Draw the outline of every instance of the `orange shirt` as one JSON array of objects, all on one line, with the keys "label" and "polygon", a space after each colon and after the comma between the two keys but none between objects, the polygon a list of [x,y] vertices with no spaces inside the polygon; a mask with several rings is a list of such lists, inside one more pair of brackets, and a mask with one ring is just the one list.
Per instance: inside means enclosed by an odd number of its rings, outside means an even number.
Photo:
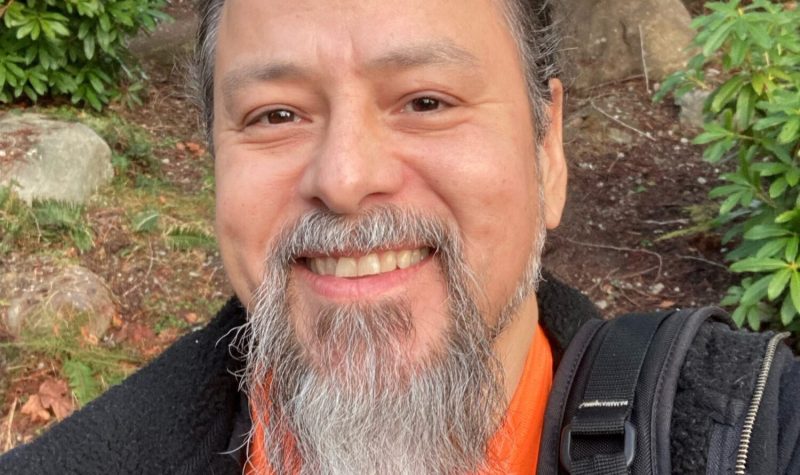
[{"label": "orange shirt", "polygon": [[[502,427],[489,443],[488,457],[502,473],[518,475],[525,474],[535,474],[544,416],[553,376],[552,352],[548,341],[541,327],[537,327],[520,381],[509,406]],[[249,448],[250,458],[245,469],[246,475],[271,475],[272,471],[269,467],[261,444],[251,444]],[[253,441],[263,440],[263,428],[257,425]]]}]

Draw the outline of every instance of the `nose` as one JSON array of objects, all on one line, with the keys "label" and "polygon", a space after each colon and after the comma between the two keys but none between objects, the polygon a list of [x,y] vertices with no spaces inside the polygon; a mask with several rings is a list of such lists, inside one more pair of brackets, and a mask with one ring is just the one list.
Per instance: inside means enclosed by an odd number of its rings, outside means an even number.
[{"label": "nose", "polygon": [[402,171],[398,160],[392,157],[380,119],[365,108],[359,110],[349,107],[331,115],[322,139],[305,171],[300,184],[300,192],[303,197],[338,214],[354,214],[376,201],[387,200],[398,191],[402,183]]}]

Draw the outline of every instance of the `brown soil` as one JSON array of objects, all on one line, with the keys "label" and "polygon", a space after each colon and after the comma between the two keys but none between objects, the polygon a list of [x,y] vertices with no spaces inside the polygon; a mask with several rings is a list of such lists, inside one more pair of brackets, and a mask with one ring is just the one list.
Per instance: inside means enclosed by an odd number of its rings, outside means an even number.
[{"label": "brown soil", "polygon": [[[735,279],[724,269],[718,236],[710,233],[660,240],[666,234],[692,225],[690,210],[708,206],[707,192],[715,183],[713,168],[701,160],[701,149],[688,143],[695,133],[680,126],[676,108],[669,103],[653,104],[643,79],[605,85],[568,98],[565,122],[570,178],[570,192],[562,226],[548,236],[544,265],[562,279],[586,293],[608,316],[636,310],[716,304]],[[112,343],[132,345],[145,360],[153,357],[187,329],[202,325],[231,291],[225,280],[217,252],[204,250],[176,253],[155,238],[146,240],[133,236],[125,209],[120,206],[90,209],[89,219],[95,236],[95,249],[78,256],[79,262],[107,280],[120,304],[111,337]],[[209,155],[195,146],[204,140],[197,113],[186,96],[183,77],[175,68],[159,66],[150,69],[151,84],[144,106],[131,110],[119,107],[114,111],[150,131],[155,136],[176,138],[175,146],[161,146],[154,150],[164,178],[177,193],[196,196],[210,193],[203,180],[212,164]],[[31,438],[45,425],[19,413],[22,402],[44,379],[59,376],[59,362],[35,354],[13,371],[0,411],[0,452]],[[156,329],[165,312],[186,323],[178,328]],[[189,2],[172,2],[172,14],[184,14]],[[206,302],[204,308],[192,308],[187,302]],[[11,254],[9,265],[25,256]],[[170,195],[158,197],[167,207]]]}]

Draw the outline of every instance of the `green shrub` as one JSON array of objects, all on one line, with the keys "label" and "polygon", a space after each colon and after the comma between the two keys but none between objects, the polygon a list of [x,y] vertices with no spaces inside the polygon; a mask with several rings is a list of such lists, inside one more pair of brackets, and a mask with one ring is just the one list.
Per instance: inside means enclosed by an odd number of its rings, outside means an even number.
[{"label": "green shrub", "polygon": [[87,104],[98,110],[124,92],[120,84],[123,79],[128,83],[125,92],[129,100],[138,101],[137,93],[142,87],[142,72],[134,65],[126,48],[127,39],[141,30],[154,30],[157,21],[170,18],[157,9],[165,5],[163,0],[0,0],[0,102],[7,103],[24,95],[33,101],[44,95],[61,95],[69,97],[73,103]]},{"label": "green shrub", "polygon": [[[695,19],[693,25],[699,31],[694,42],[699,51],[685,70],[669,76],[656,96],[657,101],[671,91],[679,95],[694,89],[713,90],[705,104],[706,120],[703,131],[693,142],[706,146],[704,158],[711,163],[725,162],[721,169],[734,170],[721,175],[725,184],[712,190],[710,196],[721,201],[717,223],[726,230],[723,241],[734,248],[726,254],[732,271],[744,274],[740,284],[730,289],[723,305],[738,305],[732,316],[739,325],[747,324],[756,331],[765,323],[771,327],[785,327],[796,332],[800,330],[800,265],[798,248],[800,244],[800,63],[800,11],[791,6],[764,0],[742,1],[706,3],[709,14]],[[721,70],[722,84],[713,84],[704,70],[711,65]]]}]

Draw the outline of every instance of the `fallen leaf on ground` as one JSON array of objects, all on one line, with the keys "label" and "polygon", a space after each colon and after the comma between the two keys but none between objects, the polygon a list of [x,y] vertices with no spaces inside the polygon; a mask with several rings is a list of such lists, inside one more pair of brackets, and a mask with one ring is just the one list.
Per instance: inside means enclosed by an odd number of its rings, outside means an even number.
[{"label": "fallen leaf on ground", "polygon": [[58,420],[62,420],[74,411],[74,404],[66,382],[58,379],[50,378],[40,385],[38,394],[42,407],[51,409]]},{"label": "fallen leaf on ground", "polygon": [[124,322],[119,314],[115,314],[112,318],[111,325],[112,323],[112,327],[116,328],[120,328]]},{"label": "fallen leaf on ground", "polygon": [[674,306],[675,306],[676,302],[671,300],[663,300],[658,306],[663,309],[670,308]]},{"label": "fallen leaf on ground", "polygon": [[197,314],[193,312],[189,312],[191,313],[187,313],[184,317],[185,321],[190,324],[194,324],[198,322],[199,318]]},{"label": "fallen leaf on ground", "polygon": [[204,154],[205,152],[205,148],[201,145],[197,143],[193,142],[185,142],[185,144],[186,148],[196,156],[200,156]]},{"label": "fallen leaf on ground", "polygon": [[50,420],[51,416],[49,412],[44,408],[38,394],[31,395],[26,403],[22,407],[20,411],[23,414],[30,416],[33,421],[41,421],[45,422]]},{"label": "fallen leaf on ground", "polygon": [[92,333],[87,326],[80,326],[80,332],[83,340],[91,345],[97,345],[99,342],[98,337]]}]

